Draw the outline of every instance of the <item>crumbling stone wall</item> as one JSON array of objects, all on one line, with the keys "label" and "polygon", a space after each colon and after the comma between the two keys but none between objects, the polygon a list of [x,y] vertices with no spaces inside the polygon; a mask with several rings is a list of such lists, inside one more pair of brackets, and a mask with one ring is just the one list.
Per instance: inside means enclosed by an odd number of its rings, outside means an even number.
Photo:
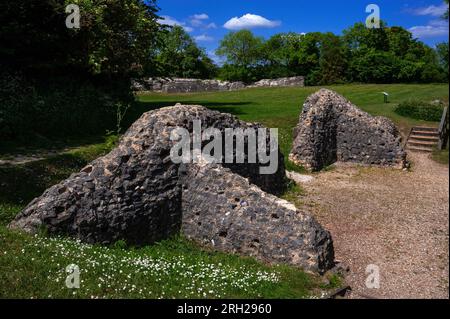
[{"label": "crumbling stone wall", "polygon": [[305,86],[304,81],[304,77],[302,76],[297,76],[295,77],[289,77],[274,79],[263,79],[248,86],[249,87],[290,87],[294,86],[303,87]]},{"label": "crumbling stone wall", "polygon": [[290,156],[290,160],[311,170],[318,170],[337,161],[344,162],[350,162],[373,165],[389,166],[403,168],[406,164],[406,154],[401,144],[401,135],[393,123],[389,119],[382,117],[374,117],[362,111],[343,97],[331,90],[323,89],[306,98],[298,124],[294,130],[294,141]]},{"label": "crumbling stone wall", "polygon": [[[73,174],[67,179],[45,191],[40,197],[35,199],[15,218],[9,227],[36,233],[43,227],[51,234],[64,234],[80,239],[85,242],[108,244],[124,238],[129,244],[139,245],[150,244],[178,233],[182,229],[187,236],[201,243],[210,243],[220,235],[221,230],[208,228],[220,224],[230,201],[237,205],[234,199],[239,198],[239,204],[248,203],[247,209],[236,210],[233,219],[234,226],[228,225],[230,236],[224,245],[213,245],[216,249],[235,252],[275,262],[286,262],[312,270],[324,271],[333,261],[333,248],[330,234],[306,214],[297,212],[275,197],[264,192],[277,194],[285,187],[285,173],[282,156],[278,149],[278,170],[272,175],[263,175],[259,173],[260,164],[217,164],[213,165],[183,164],[180,175],[180,164],[174,164],[170,156],[170,151],[175,142],[170,139],[171,131],[182,126],[192,132],[193,120],[201,120],[203,126],[217,128],[224,134],[225,128],[260,128],[259,124],[245,123],[228,114],[224,114],[198,106],[177,105],[146,113],[130,127],[121,139],[118,147],[108,154],[90,163],[78,173]],[[259,249],[251,250],[248,240],[258,233]],[[249,221],[245,218],[255,216],[259,222],[249,223],[246,228],[239,227]],[[198,215],[199,207],[202,212],[203,224],[199,226]],[[272,221],[264,226],[264,216]],[[197,167],[203,174],[195,174]],[[271,144],[265,143],[268,151]]]},{"label": "crumbling stone wall", "polygon": [[310,271],[323,272],[333,267],[334,255],[331,237],[315,220],[312,216],[297,210],[293,204],[264,192],[244,178],[219,165],[191,165],[185,167],[182,174],[183,186],[182,200],[183,212],[182,230],[187,237],[218,250],[254,257],[262,261],[284,263],[299,266]]},{"label": "crumbling stone wall", "polygon": [[304,77],[300,76],[296,77],[273,79],[264,79],[249,85],[246,85],[242,82],[232,82],[216,80],[187,79],[181,78],[165,79],[161,78],[151,79],[143,79],[134,81],[133,87],[137,91],[151,91],[169,93],[186,93],[201,92],[224,91],[230,91],[254,87],[280,87],[297,86],[304,87]]}]

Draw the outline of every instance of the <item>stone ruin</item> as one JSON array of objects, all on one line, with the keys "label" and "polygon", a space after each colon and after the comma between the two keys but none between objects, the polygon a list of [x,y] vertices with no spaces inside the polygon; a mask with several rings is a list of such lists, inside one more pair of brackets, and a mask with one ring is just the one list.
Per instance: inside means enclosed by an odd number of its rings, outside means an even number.
[{"label": "stone ruin", "polygon": [[390,166],[403,169],[406,165],[406,154],[401,144],[401,135],[393,123],[385,117],[374,117],[362,111],[343,97],[331,90],[322,89],[307,98],[303,106],[298,125],[294,130],[294,140],[289,159],[293,162],[315,172],[335,162],[350,162],[371,165]]},{"label": "stone ruin", "polygon": [[294,77],[289,77],[273,79],[263,79],[247,86],[248,87],[303,87],[305,86],[304,77],[302,76],[298,76]]},{"label": "stone ruin", "polygon": [[[293,205],[276,197],[286,186],[286,180],[282,154],[278,151],[279,163],[277,171],[271,175],[259,175],[260,164],[239,164],[176,164],[171,160],[170,151],[175,142],[170,139],[172,130],[182,126],[192,132],[193,120],[200,119],[204,127],[215,127],[224,134],[225,128],[261,128],[259,124],[243,122],[230,115],[212,111],[200,106],[177,105],[146,113],[128,129],[121,139],[118,146],[108,154],[92,162],[77,173],[45,191],[40,197],[35,199],[15,218],[9,227],[35,233],[44,228],[50,234],[65,234],[89,243],[111,244],[121,239],[132,245],[151,244],[182,232],[187,237],[205,246],[222,251],[254,257],[262,261],[295,265],[309,271],[324,272],[333,266],[334,254],[331,235],[309,215],[296,209]],[[270,150],[270,140],[266,148]]]},{"label": "stone ruin", "polygon": [[175,78],[171,79],[157,78],[153,79],[153,78],[137,80],[134,81],[133,86],[134,90],[139,91],[150,91],[168,93],[183,93],[204,92],[227,91],[232,91],[246,88],[261,87],[282,87],[297,86],[304,87],[304,77],[299,76],[297,77],[293,77],[274,79],[264,79],[249,85],[242,82],[232,82],[217,80],[207,80],[195,79]]}]

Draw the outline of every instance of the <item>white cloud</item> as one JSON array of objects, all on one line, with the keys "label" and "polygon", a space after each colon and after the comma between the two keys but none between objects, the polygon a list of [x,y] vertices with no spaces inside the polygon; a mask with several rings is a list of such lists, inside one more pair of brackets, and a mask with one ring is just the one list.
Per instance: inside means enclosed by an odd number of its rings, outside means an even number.
[{"label": "white cloud", "polygon": [[192,16],[192,19],[199,20],[208,20],[209,18],[209,16],[207,14],[203,13],[201,14],[196,14]]},{"label": "white cloud", "polygon": [[178,25],[180,26],[184,24],[180,22],[173,18],[169,16],[161,16],[161,20],[160,18],[157,22],[160,24],[162,24],[172,26]]},{"label": "white cloud", "polygon": [[214,38],[210,36],[203,34],[202,35],[196,36],[194,38],[196,41],[201,42],[209,42],[214,41]]},{"label": "white cloud", "polygon": [[207,29],[213,29],[217,28],[217,25],[215,23],[211,22],[212,23],[207,23],[207,20],[209,20],[209,16],[207,14],[203,13],[201,14],[196,14],[192,16],[189,17],[189,24],[194,27],[198,28]]},{"label": "white cloud", "polygon": [[214,23],[210,23],[204,27],[207,29],[216,29],[217,27],[218,26]]},{"label": "white cloud", "polygon": [[159,24],[173,26],[180,26],[184,28],[186,32],[192,32],[194,29],[192,27],[186,26],[187,25],[183,22],[181,22],[172,17],[168,16],[161,16],[162,19],[160,19],[157,21]]},{"label": "white cloud", "polygon": [[191,18],[190,23],[193,27],[201,27],[203,25],[203,21],[201,20],[192,19]]},{"label": "white cloud", "polygon": [[444,36],[449,34],[449,26],[447,21],[441,20],[431,20],[428,25],[422,26],[414,26],[410,28],[409,29],[409,30],[413,35],[414,38],[424,39],[425,38],[431,38],[440,36]]},{"label": "white cloud", "polygon": [[448,5],[444,3],[443,4],[438,6],[432,5],[431,6],[414,9],[412,11],[413,14],[423,16],[433,16],[438,17],[436,16],[441,16],[447,11]]},{"label": "white cloud", "polygon": [[265,18],[261,16],[252,14],[246,14],[239,18],[235,17],[230,19],[224,24],[224,28],[231,30],[247,29],[254,28],[272,28],[281,25],[281,21],[272,21]]}]

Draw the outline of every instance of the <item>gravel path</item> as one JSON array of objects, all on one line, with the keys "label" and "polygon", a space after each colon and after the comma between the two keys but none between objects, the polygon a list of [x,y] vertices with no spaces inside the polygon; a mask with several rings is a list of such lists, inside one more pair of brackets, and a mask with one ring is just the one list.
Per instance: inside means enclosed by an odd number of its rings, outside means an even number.
[{"label": "gravel path", "polygon": [[[307,195],[302,198],[304,209],[310,211],[332,234],[335,246],[336,258],[351,268],[346,280],[353,290],[349,298],[449,298],[449,172],[448,167],[432,161],[428,154],[410,153],[409,158],[413,164],[411,171],[403,171],[381,168],[351,167],[340,165],[330,171],[316,174],[314,180],[303,185]],[[366,267],[372,263],[380,268],[380,289],[370,289],[366,288]]]}]

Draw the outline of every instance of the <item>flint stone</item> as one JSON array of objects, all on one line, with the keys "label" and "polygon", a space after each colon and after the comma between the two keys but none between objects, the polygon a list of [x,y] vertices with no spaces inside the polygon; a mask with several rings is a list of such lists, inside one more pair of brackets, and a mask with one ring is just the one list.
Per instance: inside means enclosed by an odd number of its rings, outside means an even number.
[{"label": "flint stone", "polygon": [[374,117],[362,111],[342,96],[331,90],[322,89],[307,98],[300,115],[299,122],[294,131],[294,141],[289,157],[291,161],[312,171],[317,171],[335,162],[349,162],[370,165],[389,166],[401,169],[407,165],[405,152],[401,143],[401,135],[393,122],[384,117]]},{"label": "flint stone", "polygon": [[217,80],[207,80],[197,79],[175,78],[171,79],[159,78],[154,78],[135,80],[133,82],[133,89],[136,91],[151,91],[167,93],[186,93],[203,92],[226,91],[231,91],[255,87],[277,87],[304,86],[304,77],[298,76],[299,77],[294,77],[274,79],[264,79],[249,85],[246,85],[242,82],[232,82]]},{"label": "flint stone", "polygon": [[[217,250],[253,257],[266,262],[292,264],[307,270],[322,273],[333,267],[334,255],[333,245],[330,234],[321,227],[313,217],[297,210],[295,206],[286,201],[264,192],[256,186],[249,183],[248,180],[219,165],[190,165],[187,170],[181,178],[184,185],[182,197],[183,215],[182,230],[185,236]],[[229,194],[220,190],[227,189],[230,182],[234,187]]]}]

